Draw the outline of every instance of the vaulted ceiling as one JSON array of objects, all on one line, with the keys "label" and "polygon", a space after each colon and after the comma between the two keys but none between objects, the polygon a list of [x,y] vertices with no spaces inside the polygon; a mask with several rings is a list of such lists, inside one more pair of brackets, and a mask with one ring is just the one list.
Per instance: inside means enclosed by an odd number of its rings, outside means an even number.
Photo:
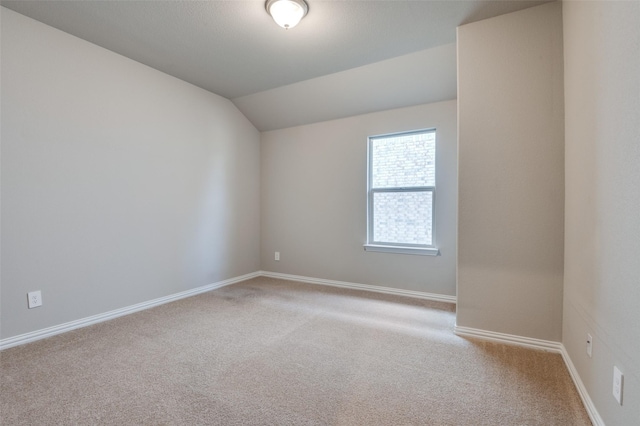
[{"label": "vaulted ceiling", "polygon": [[[3,6],[232,100],[260,131],[385,109],[455,98],[455,42],[456,26],[533,6],[546,2],[524,0],[500,1],[404,1],[400,0],[364,1],[307,0],[309,13],[296,28],[285,30],[276,25],[265,11],[264,0],[173,1],[90,0],[0,1]],[[314,111],[304,111],[299,104],[301,99]]]}]

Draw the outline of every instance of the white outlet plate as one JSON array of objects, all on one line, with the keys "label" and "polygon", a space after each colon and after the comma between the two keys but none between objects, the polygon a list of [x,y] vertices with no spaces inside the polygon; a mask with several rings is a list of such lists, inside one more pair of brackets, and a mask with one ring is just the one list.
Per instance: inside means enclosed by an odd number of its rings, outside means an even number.
[{"label": "white outlet plate", "polygon": [[275,255],[275,261],[279,261],[280,259],[280,252],[277,252],[276,250]]},{"label": "white outlet plate", "polygon": [[621,406],[622,404],[623,387],[624,381],[624,377],[620,370],[614,365],[613,378],[613,396]]},{"label": "white outlet plate", "polygon": [[587,339],[586,350],[587,354],[591,359],[592,355],[592,348],[593,340],[592,336],[588,333],[587,334]]},{"label": "white outlet plate", "polygon": [[39,291],[28,292],[28,308],[31,309],[37,307],[42,306],[42,298],[41,291],[37,290]]}]

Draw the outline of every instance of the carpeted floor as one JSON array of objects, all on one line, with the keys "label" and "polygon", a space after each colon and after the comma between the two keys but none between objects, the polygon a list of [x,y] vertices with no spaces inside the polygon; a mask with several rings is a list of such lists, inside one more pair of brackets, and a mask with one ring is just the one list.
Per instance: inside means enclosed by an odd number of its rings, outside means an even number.
[{"label": "carpeted floor", "polygon": [[199,424],[238,425],[591,425],[560,355],[503,345],[463,339],[453,334],[454,307],[447,304],[263,278],[258,278],[211,292],[26,345],[5,350],[0,355],[1,369],[0,424],[5,425],[74,425],[99,424],[194,425]]}]

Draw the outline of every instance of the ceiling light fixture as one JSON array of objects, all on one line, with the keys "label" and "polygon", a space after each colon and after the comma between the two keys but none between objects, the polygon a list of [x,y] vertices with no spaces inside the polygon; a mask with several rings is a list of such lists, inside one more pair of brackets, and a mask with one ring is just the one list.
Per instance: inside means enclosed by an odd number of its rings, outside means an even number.
[{"label": "ceiling light fixture", "polygon": [[286,29],[294,28],[308,12],[308,6],[304,0],[267,0],[265,6],[267,11],[278,25]]}]

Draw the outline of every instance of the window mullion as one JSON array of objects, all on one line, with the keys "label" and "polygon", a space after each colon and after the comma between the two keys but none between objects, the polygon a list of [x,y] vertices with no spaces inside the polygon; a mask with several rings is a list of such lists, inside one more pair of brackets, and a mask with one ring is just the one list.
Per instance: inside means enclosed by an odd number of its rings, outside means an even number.
[{"label": "window mullion", "polygon": [[435,186],[425,186],[423,187],[395,187],[373,188],[369,191],[373,192],[435,192]]}]

